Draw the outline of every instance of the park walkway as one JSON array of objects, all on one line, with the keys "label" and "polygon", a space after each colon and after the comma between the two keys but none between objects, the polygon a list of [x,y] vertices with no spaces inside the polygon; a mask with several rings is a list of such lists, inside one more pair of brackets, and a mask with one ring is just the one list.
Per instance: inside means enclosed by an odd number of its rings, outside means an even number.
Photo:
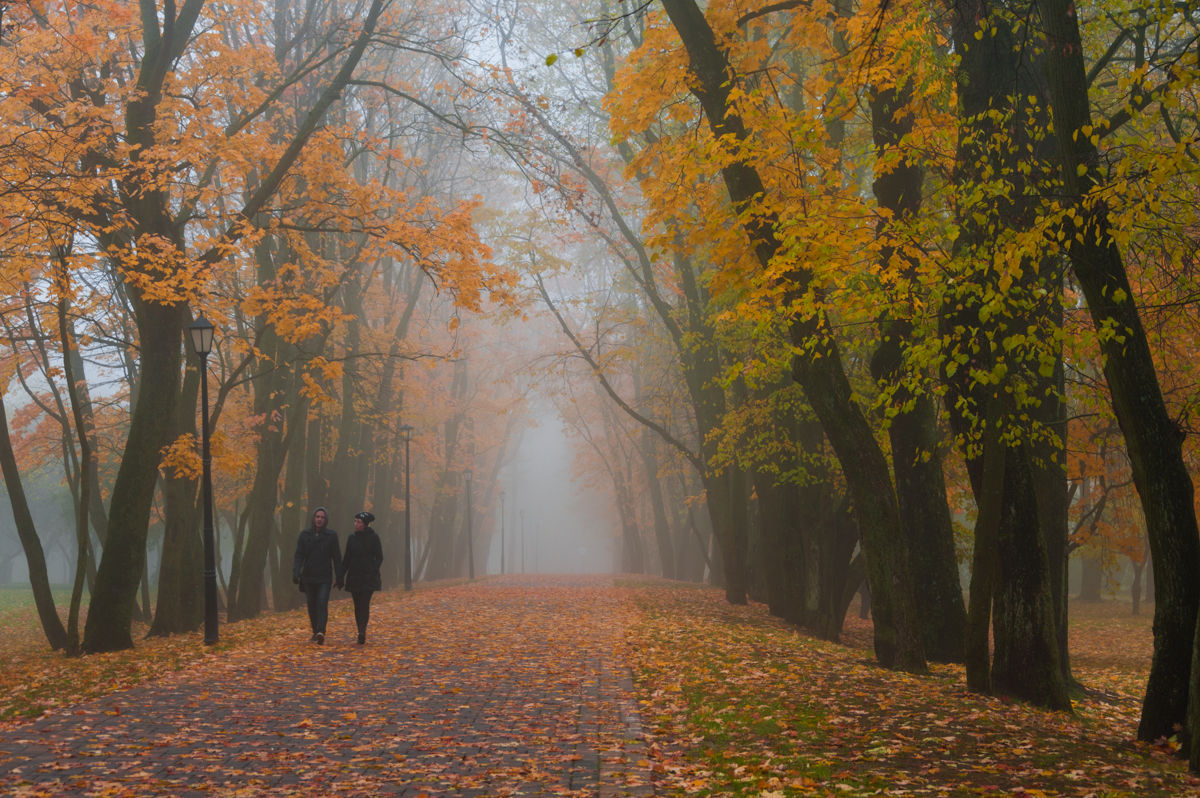
[{"label": "park walkway", "polygon": [[0,731],[0,796],[88,795],[637,796],[652,794],[628,670],[622,657],[622,634],[631,612],[610,577],[507,577],[377,594],[367,645],[356,646],[350,601],[334,602],[326,645],[311,644],[303,612],[280,615],[280,633],[254,646],[214,652],[197,665],[89,703],[62,708],[35,721]]}]

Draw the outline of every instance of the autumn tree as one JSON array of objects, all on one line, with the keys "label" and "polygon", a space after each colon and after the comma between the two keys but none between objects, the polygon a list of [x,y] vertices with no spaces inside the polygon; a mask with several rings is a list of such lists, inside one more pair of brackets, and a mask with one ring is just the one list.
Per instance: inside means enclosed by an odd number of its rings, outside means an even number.
[{"label": "autumn tree", "polygon": [[[1020,237],[1035,225],[1052,153],[1047,147],[1045,109],[1035,100],[1041,93],[1039,65],[1014,44],[1024,36],[1022,7],[957,5],[953,24],[955,49],[960,53],[957,82],[961,117],[957,162],[960,232],[955,241],[951,287],[945,292],[941,331],[949,349],[942,370],[947,387],[947,406],[956,431],[965,446],[968,469],[979,509],[971,585],[970,642],[967,652],[968,684],[975,689],[1019,695],[1046,707],[1070,709],[1057,631],[1065,623],[1066,521],[1054,509],[1065,511],[1065,501],[1052,501],[1056,493],[1065,496],[1066,480],[1060,453],[1065,430],[1054,421],[1061,416],[1061,354],[1040,345],[1059,339],[1062,280],[1056,260],[1038,247],[1027,253]],[[989,664],[988,636],[996,643]]]},{"label": "autumn tree", "polygon": [[[206,23],[238,7],[211,7],[195,0],[163,11],[147,4],[141,17],[125,6],[47,7],[39,23],[20,27],[8,42],[6,66],[12,89],[5,97],[10,119],[20,120],[43,141],[46,151],[60,153],[62,168],[34,185],[36,203],[52,208],[70,208],[95,245],[116,267],[134,308],[139,344],[139,378],[143,387],[131,409],[129,433],[113,487],[106,538],[83,640],[84,650],[99,651],[130,646],[131,612],[143,570],[149,509],[157,480],[157,452],[167,442],[179,387],[181,334],[197,285],[250,229],[246,224],[264,208],[362,57],[384,6],[380,1],[367,8],[355,35],[329,42],[330,67],[325,88],[294,135],[262,160],[264,180],[237,208],[218,221],[206,215],[225,157],[259,149],[247,145],[271,93],[236,91],[230,83],[200,81],[199,75],[227,75],[254,61],[253,47],[234,55]],[[225,120],[191,114],[192,102],[206,103],[184,86],[212,93],[213,107],[231,110]]]},{"label": "autumn tree", "polygon": [[[1118,422],[1121,426],[1145,516],[1155,570],[1155,650],[1138,737],[1149,741],[1170,734],[1197,713],[1200,699],[1188,686],[1197,663],[1197,615],[1200,586],[1193,577],[1200,565],[1200,534],[1197,530],[1194,487],[1182,452],[1182,436],[1166,407],[1155,366],[1130,281],[1109,202],[1105,198],[1100,138],[1119,126],[1121,113],[1095,124],[1079,19],[1074,5],[1060,0],[1040,0],[1037,4],[1046,37],[1046,71],[1054,123],[1062,153],[1061,177],[1064,191],[1063,246],[1085,298],[1100,339],[1104,372]],[[1160,62],[1128,84],[1128,112],[1134,114],[1174,90],[1183,49],[1166,49]],[[1192,734],[1192,766],[1200,769],[1200,735]]]}]

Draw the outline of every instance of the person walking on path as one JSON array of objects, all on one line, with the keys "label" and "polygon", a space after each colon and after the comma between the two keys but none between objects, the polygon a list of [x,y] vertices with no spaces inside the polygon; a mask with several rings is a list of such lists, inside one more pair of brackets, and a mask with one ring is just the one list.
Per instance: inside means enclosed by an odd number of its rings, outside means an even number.
[{"label": "person walking on path", "polygon": [[328,515],[325,507],[317,507],[313,513],[310,526],[302,531],[298,537],[293,566],[293,581],[298,584],[306,596],[313,641],[319,644],[324,644],[328,613],[328,604],[332,586],[336,582],[340,587],[343,579],[341,552],[336,531],[328,528]]},{"label": "person walking on path", "polygon": [[381,543],[376,531],[369,525],[376,519],[371,512],[363,511],[354,516],[354,533],[348,538],[342,563],[342,572],[344,576],[344,588],[352,594],[358,636],[357,643],[361,645],[365,643],[372,593],[381,589],[380,567],[383,560]]}]

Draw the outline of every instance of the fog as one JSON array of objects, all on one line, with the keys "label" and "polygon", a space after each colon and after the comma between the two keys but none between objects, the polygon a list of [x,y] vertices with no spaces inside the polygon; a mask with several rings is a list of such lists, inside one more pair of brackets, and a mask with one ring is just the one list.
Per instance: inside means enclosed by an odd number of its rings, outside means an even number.
[{"label": "fog", "polygon": [[[537,424],[525,432],[512,459],[501,472],[501,486],[505,492],[505,573],[606,573],[616,570],[619,561],[610,499],[573,477],[573,452],[557,413],[540,403],[536,406]],[[488,573],[500,573],[500,538],[495,535],[488,560]]]}]

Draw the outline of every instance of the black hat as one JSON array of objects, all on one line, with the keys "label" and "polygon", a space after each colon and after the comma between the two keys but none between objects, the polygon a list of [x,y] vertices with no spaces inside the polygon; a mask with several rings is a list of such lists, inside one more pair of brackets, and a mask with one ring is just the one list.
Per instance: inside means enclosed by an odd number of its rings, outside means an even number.
[{"label": "black hat", "polygon": [[369,525],[375,520],[375,516],[372,513],[365,511],[357,513],[354,517],[355,519],[362,520],[365,524]]}]

